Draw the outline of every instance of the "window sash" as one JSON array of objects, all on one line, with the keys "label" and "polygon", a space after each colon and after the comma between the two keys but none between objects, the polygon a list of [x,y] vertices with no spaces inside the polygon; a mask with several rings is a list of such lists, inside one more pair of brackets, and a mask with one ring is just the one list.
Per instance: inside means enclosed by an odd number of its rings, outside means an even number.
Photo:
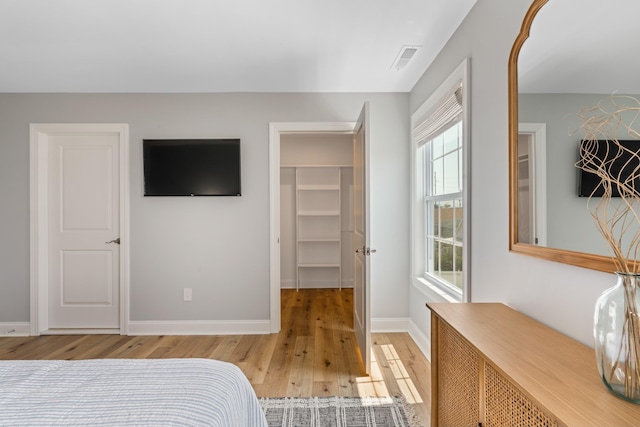
[{"label": "window sash", "polygon": [[[423,150],[423,175],[424,191],[423,195],[424,217],[424,263],[425,269],[424,274],[429,280],[436,281],[442,289],[458,298],[462,298],[462,289],[464,285],[463,270],[462,266],[464,253],[464,230],[458,232],[455,209],[459,209],[464,213],[462,181],[460,177],[458,190],[445,192],[446,184],[441,191],[434,189],[433,184],[435,163],[448,154],[457,151],[460,157],[457,167],[456,175],[460,175],[463,162],[461,158],[464,154],[462,147],[462,133],[457,134],[459,140],[456,147],[440,154],[438,157],[434,157],[434,151],[433,141],[440,137],[448,130],[462,122],[462,116],[449,122],[446,128],[442,128],[417,149]],[[442,227],[442,220],[439,216],[440,210],[435,211],[439,202],[449,202],[453,203],[453,225],[452,236],[445,237],[441,235]],[[443,270],[444,265],[448,266]]]},{"label": "window sash", "polygon": [[[423,153],[423,163],[424,167],[423,171],[424,193],[425,197],[438,198],[445,200],[451,197],[451,195],[462,195],[463,189],[463,176],[462,172],[464,151],[462,147],[462,129],[458,135],[458,142],[457,147],[442,153],[436,157],[433,154],[433,141],[445,133],[446,130],[435,135],[419,148]],[[447,156],[455,152],[459,153],[456,167],[458,168],[457,175],[458,185],[456,186],[458,191],[451,191],[447,192],[443,190],[448,186],[443,182],[442,191],[434,191],[433,173],[436,161],[445,160]],[[447,130],[462,123],[461,119],[452,122]]]}]

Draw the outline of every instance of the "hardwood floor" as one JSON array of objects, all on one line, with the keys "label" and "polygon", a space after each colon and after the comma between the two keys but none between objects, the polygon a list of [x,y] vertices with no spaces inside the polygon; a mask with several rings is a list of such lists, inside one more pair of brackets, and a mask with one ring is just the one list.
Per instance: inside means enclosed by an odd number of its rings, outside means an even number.
[{"label": "hardwood floor", "polygon": [[172,358],[197,357],[224,360],[238,365],[249,379],[259,397],[308,396],[394,396],[402,394],[413,404],[417,414],[426,426],[429,422],[430,406],[430,364],[407,333],[378,333],[372,335],[372,367],[370,376],[364,376],[363,366],[357,354],[353,324],[352,289],[313,289],[308,290],[283,290],[281,295],[282,317],[282,329],[279,334],[261,335],[187,336],[64,335],[52,336],[0,338],[0,359],[81,359],[104,358]]}]

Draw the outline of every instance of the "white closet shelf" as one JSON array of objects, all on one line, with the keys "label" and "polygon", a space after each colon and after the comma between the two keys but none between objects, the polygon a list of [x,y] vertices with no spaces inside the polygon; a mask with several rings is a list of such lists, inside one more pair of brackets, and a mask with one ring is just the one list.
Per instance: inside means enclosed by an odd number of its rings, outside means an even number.
[{"label": "white closet shelf", "polygon": [[339,216],[341,212],[337,211],[299,211],[297,216]]},{"label": "white closet shelf", "polygon": [[304,164],[300,163],[292,164],[287,163],[279,165],[282,168],[306,168],[310,169],[315,168],[326,168],[330,167],[335,168],[351,168],[354,166],[351,164],[340,164],[340,163],[320,165],[314,164]]},{"label": "white closet shelf", "polygon": [[298,187],[298,191],[320,191],[333,190],[338,191],[340,190],[340,186],[338,184],[334,185],[310,185],[306,184],[308,185],[299,185]]},{"label": "white closet shelf", "polygon": [[307,268],[320,267],[324,268],[329,267],[339,268],[341,264],[337,263],[302,263],[297,265],[299,266],[297,267],[303,268]]},{"label": "white closet shelf", "polygon": [[320,269],[324,268],[337,270],[336,281],[339,289],[342,289],[341,276],[341,196],[340,169],[336,167],[317,167],[313,168],[299,167],[296,170],[296,208],[297,224],[296,228],[297,266],[296,289],[299,289],[301,279],[300,272],[306,269],[316,268]]}]

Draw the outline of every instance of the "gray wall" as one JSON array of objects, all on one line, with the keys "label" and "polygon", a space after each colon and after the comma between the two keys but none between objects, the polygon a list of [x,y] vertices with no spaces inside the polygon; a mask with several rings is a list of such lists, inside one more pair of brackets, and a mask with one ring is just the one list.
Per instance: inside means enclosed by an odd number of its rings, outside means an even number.
[{"label": "gray wall", "polygon": [[[409,95],[394,94],[299,94],[105,95],[22,95],[0,94],[0,201],[0,321],[27,321],[29,311],[28,122],[123,122],[131,124],[131,176],[132,320],[211,319],[268,319],[268,121],[353,121],[365,99],[372,100],[372,245],[378,249],[372,267],[372,317],[377,318],[409,316],[422,333],[429,335],[428,297],[408,283],[408,182],[409,117],[467,56],[471,61],[471,264],[471,290],[473,301],[502,301],[583,342],[590,344],[594,301],[601,292],[615,283],[613,275],[524,256],[508,252],[507,59],[531,0],[480,0]],[[140,141],[143,137],[237,135],[243,139],[243,197],[231,200],[158,201],[142,199]],[[184,309],[178,291],[188,281],[194,289],[194,301]],[[211,262],[223,269],[212,274]],[[169,283],[162,272],[179,283]],[[233,256],[226,257],[225,245]],[[217,256],[230,263],[217,262]]]},{"label": "gray wall", "polygon": [[[29,123],[68,122],[122,122],[130,125],[131,299],[131,320],[264,320],[269,318],[269,209],[268,122],[355,121],[365,100],[371,101],[371,226],[372,244],[378,248],[378,255],[372,266],[372,317],[408,317],[408,288],[403,284],[408,270],[408,211],[408,172],[408,94],[247,94],[0,94],[0,275],[0,322],[25,322],[29,320]],[[242,197],[206,198],[143,198],[141,139],[165,137],[239,137],[242,141]],[[182,302],[182,287],[193,287],[193,302]]]},{"label": "gray wall", "polygon": [[[410,97],[410,108],[413,113],[462,61],[467,56],[471,62],[471,154],[471,295],[473,301],[501,301],[591,346],[593,310],[596,298],[605,289],[613,285],[615,280],[613,275],[511,253],[508,248],[508,130],[507,65],[509,54],[531,0],[478,0],[471,12],[412,91]],[[410,318],[425,335],[429,334],[429,319],[424,304],[431,298],[411,285],[410,298]]]}]

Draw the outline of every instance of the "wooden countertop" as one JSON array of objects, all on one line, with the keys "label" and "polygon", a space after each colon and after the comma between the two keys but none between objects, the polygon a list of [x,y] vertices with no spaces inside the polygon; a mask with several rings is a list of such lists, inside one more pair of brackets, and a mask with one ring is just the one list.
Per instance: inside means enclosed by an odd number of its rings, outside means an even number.
[{"label": "wooden countertop", "polygon": [[608,391],[598,374],[594,350],[505,305],[498,303],[428,303],[427,307],[466,338],[492,366],[508,378],[542,408],[546,408],[562,424],[569,426],[640,426],[640,406],[618,398]]}]

